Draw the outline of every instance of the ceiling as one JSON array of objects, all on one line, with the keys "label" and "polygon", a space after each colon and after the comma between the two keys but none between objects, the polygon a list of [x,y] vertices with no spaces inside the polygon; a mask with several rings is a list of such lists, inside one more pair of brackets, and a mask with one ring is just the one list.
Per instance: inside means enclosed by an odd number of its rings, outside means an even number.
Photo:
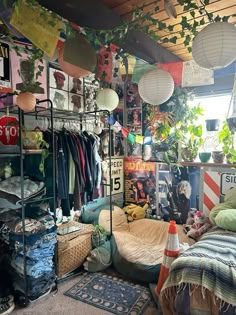
[{"label": "ceiling", "polygon": [[[178,32],[181,28],[180,23],[184,15],[188,21],[194,20],[193,19],[190,13],[191,12],[183,13],[183,6],[178,5],[176,0],[172,0],[176,10],[177,14],[177,19],[170,19],[164,9],[164,0],[157,1],[151,0],[101,0],[102,3],[123,18],[129,19],[134,9],[143,5],[144,5],[144,13],[149,12],[154,12],[155,5],[159,5],[159,11],[152,16],[163,22],[167,25],[174,25],[174,32],[170,33],[169,29],[165,29],[161,31],[156,30],[152,25],[150,28],[155,30],[156,34],[162,38],[169,36],[172,37],[176,35],[178,39],[176,43],[159,43],[169,51],[184,61],[191,60],[192,56],[184,45],[184,38],[181,38]],[[213,13],[215,15],[224,16],[236,14],[236,0],[210,0],[206,8],[209,13]],[[194,10],[196,11],[195,15],[198,21],[207,16],[200,15],[198,11]],[[236,17],[230,17],[229,22],[235,24],[236,24]],[[199,4],[202,0],[196,0],[196,3]],[[197,29],[199,30],[204,26],[202,26]]]}]

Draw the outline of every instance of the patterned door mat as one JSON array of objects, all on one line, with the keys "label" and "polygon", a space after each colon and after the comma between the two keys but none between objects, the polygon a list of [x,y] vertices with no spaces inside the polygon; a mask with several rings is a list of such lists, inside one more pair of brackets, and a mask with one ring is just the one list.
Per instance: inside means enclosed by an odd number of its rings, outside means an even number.
[{"label": "patterned door mat", "polygon": [[138,284],[119,278],[115,276],[103,273],[88,273],[86,272],[78,276],[78,283],[64,293],[65,295],[107,311],[119,315],[129,314],[136,315],[141,315],[149,304],[151,300],[151,294],[148,288]]}]

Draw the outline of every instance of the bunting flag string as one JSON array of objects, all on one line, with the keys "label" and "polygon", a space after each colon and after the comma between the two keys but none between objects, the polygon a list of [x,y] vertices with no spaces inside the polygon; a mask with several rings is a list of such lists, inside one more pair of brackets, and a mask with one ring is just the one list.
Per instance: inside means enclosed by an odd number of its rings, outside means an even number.
[{"label": "bunting flag string", "polygon": [[153,144],[152,137],[150,136],[145,137],[139,134],[136,134],[129,132],[129,130],[125,128],[117,121],[115,119],[113,115],[110,115],[107,121],[110,126],[111,124],[111,129],[115,131],[116,133],[121,132],[124,138],[128,139],[126,140],[133,144],[135,143],[140,144]]}]

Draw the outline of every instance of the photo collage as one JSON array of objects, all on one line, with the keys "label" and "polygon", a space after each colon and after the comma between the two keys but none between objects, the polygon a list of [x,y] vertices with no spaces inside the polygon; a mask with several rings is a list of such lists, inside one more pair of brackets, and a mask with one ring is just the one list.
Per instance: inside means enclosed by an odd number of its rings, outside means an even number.
[{"label": "photo collage", "polygon": [[53,103],[54,107],[59,110],[66,110],[78,112],[84,112],[84,84],[83,79],[72,78],[66,74],[62,71],[57,66],[53,64],[49,64],[49,96]]},{"label": "photo collage", "polygon": [[[127,86],[126,95],[126,101],[127,125],[127,129],[134,134],[142,134],[142,106],[144,102],[143,101],[138,92],[138,85],[135,83],[130,82]],[[141,144],[133,143],[128,143],[127,151],[128,155],[128,156],[132,156],[141,157],[142,155],[142,146]]]}]

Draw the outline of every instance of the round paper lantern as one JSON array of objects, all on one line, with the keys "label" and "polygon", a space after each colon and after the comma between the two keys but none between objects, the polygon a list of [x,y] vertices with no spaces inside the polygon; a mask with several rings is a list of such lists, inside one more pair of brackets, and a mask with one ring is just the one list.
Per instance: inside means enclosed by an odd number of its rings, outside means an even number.
[{"label": "round paper lantern", "polygon": [[93,48],[85,38],[78,34],[75,38],[71,38],[67,39],[60,49],[58,59],[60,65],[63,71],[70,76],[76,78],[80,78],[88,76],[94,69],[96,65],[97,59],[95,50]]},{"label": "round paper lantern", "polygon": [[94,133],[98,134],[97,135],[101,134],[103,129],[101,127],[98,123],[94,128]]},{"label": "round paper lantern", "polygon": [[172,77],[168,72],[161,69],[153,69],[155,70],[150,70],[145,73],[141,78],[138,84],[138,90],[141,97],[144,101],[150,104],[154,105],[158,105],[163,103],[169,99],[173,93],[174,89],[174,81]]},{"label": "round paper lantern", "polygon": [[16,99],[16,104],[24,111],[30,111],[34,109],[36,104],[36,99],[35,95],[29,92],[23,92],[19,94]]},{"label": "round paper lantern", "polygon": [[227,66],[233,62],[236,58],[236,27],[232,24],[225,22],[216,22],[208,25],[197,34],[193,41],[192,48],[192,55],[195,62],[200,66],[204,68],[211,69],[218,69],[223,68]]},{"label": "round paper lantern", "polygon": [[103,89],[101,89],[97,94],[96,100],[97,106],[101,109],[111,111],[115,109],[117,107],[119,102],[119,98],[117,94],[114,90],[107,88]]}]

